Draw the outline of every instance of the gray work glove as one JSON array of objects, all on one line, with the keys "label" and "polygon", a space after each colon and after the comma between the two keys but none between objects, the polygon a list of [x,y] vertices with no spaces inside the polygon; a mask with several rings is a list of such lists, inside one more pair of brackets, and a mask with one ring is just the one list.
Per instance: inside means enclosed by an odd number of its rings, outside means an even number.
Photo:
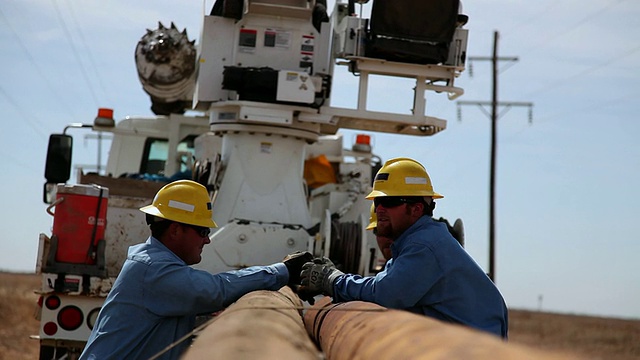
[{"label": "gray work glove", "polygon": [[300,275],[301,279],[301,286],[298,292],[306,297],[310,295],[312,297],[319,294],[325,294],[333,296],[333,287],[334,283],[339,276],[343,275],[343,272],[337,269],[333,263],[328,258],[317,258],[310,262],[305,263],[302,267],[302,271]]},{"label": "gray work glove", "polygon": [[300,284],[300,275],[302,266],[306,263],[313,260],[313,255],[308,252],[304,252],[299,251],[289,254],[284,258],[283,262],[287,268],[289,273],[289,280],[287,285],[295,291],[298,284]]}]

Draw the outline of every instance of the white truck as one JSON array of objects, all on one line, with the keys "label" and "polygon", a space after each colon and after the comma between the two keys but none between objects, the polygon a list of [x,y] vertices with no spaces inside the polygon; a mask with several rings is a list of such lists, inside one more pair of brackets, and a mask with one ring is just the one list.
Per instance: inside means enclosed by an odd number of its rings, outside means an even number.
[{"label": "white truck", "polygon": [[[53,219],[52,234],[40,234],[36,272],[42,275],[38,316],[40,323],[40,359],[78,358],[103,302],[123,264],[129,246],[144,241],[150,234],[140,207],[150,203],[156,191],[169,181],[187,178],[203,183],[211,193],[216,228],[197,268],[213,272],[276,262],[295,250],[307,250],[318,256],[328,256],[344,271],[365,274],[375,273],[384,263],[372,234],[364,229],[369,223],[370,202],[365,199],[381,160],[372,153],[369,131],[429,137],[446,128],[446,121],[425,115],[425,92],[434,91],[456,98],[464,92],[453,84],[464,68],[467,34],[458,1],[374,1],[370,20],[355,15],[355,1],[337,2],[330,17],[322,0],[217,0],[210,15],[205,15],[198,46],[173,25],[146,32],[136,47],[136,63],[143,88],[150,96],[155,117],[127,117],[116,123],[110,109],[100,109],[93,124],[72,124],[50,137],[45,174],[44,200]],[[67,130],[83,127],[113,136],[105,174],[80,172],[75,182],[70,184],[72,139]],[[416,79],[412,115],[371,111],[366,107],[369,74]],[[357,108],[352,109],[332,107],[330,103],[335,65],[344,66],[359,77]],[[355,129],[361,132],[347,150],[338,129]],[[426,14],[420,21],[412,20],[416,11]],[[388,19],[387,12],[404,18]]]}]

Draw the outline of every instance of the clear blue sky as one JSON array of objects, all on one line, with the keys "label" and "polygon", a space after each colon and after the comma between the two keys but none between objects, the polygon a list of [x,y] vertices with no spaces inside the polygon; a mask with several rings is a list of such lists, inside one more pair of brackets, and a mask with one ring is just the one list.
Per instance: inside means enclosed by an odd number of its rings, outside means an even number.
[{"label": "clear blue sky", "polygon": [[[497,187],[496,281],[510,307],[607,316],[640,318],[640,183],[640,122],[638,118],[640,90],[640,3],[634,0],[609,1],[549,0],[490,0],[463,2],[469,18],[469,56],[491,56],[494,30],[500,32],[499,56],[520,58],[518,62],[500,62],[499,101],[534,102],[532,125],[526,108],[512,108],[500,117],[498,132]],[[0,148],[4,175],[0,181],[0,197],[3,203],[0,243],[0,269],[33,272],[39,232],[50,232],[52,221],[41,201],[47,134],[61,131],[69,122],[92,122],[98,107],[113,107],[117,119],[129,115],[150,115],[150,103],[138,81],[133,57],[135,46],[147,28],[154,28],[158,21],[187,29],[191,39],[198,39],[202,12],[209,11],[213,2],[152,0],[83,2],[55,0],[5,0],[0,3],[0,108],[2,114]],[[485,270],[488,266],[488,214],[490,119],[478,106],[464,106],[457,121],[456,104],[441,94],[427,95],[427,115],[448,119],[447,130],[429,138],[374,134],[374,151],[384,159],[405,155],[416,158],[428,168],[437,191],[446,196],[437,205],[436,215],[465,221],[467,250]],[[372,81],[372,109],[408,112],[411,101],[408,82]],[[466,90],[460,101],[489,101],[491,94],[491,63],[478,60],[456,83]],[[338,70],[334,83],[334,106],[355,106],[355,78]],[[97,140],[85,137],[87,132],[75,131],[75,165],[97,163]],[[346,141],[351,141],[355,132],[345,132]],[[105,162],[107,142],[101,156]]]}]

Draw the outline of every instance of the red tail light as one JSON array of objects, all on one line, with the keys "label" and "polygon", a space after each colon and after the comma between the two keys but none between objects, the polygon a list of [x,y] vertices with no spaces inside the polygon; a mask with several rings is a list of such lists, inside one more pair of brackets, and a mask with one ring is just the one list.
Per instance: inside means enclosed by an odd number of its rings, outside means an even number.
[{"label": "red tail light", "polygon": [[60,306],[61,302],[60,298],[57,296],[53,295],[46,298],[45,303],[46,307],[51,310],[55,310],[56,309]]},{"label": "red tail light", "polygon": [[47,322],[43,327],[43,332],[47,335],[51,336],[57,333],[58,327],[54,322]]},{"label": "red tail light", "polygon": [[82,312],[79,307],[73,306],[67,306],[62,308],[58,314],[57,320],[60,327],[67,331],[71,331],[79,328],[82,324],[84,317]]}]

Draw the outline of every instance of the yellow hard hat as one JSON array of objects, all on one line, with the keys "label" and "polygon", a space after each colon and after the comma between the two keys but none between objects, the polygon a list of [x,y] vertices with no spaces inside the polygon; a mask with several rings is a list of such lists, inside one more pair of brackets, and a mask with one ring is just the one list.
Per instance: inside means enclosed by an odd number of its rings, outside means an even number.
[{"label": "yellow hard hat", "polygon": [[375,206],[372,202],[370,213],[370,220],[369,218],[370,223],[369,224],[366,228],[366,230],[370,230],[376,228],[377,226],[377,216],[375,210]]},{"label": "yellow hard hat", "polygon": [[444,198],[441,194],[434,192],[430,178],[425,168],[418,162],[409,158],[394,158],[386,162],[376,175],[373,186],[373,191],[367,195],[366,199],[372,199],[377,197],[392,196],[429,196],[435,199]]},{"label": "yellow hard hat", "polygon": [[214,228],[218,225],[212,220],[212,206],[208,192],[204,186],[196,182],[189,180],[179,180],[168,184],[161,188],[155,196],[151,205],[140,208],[142,212],[165,219],[187,224],[205,227]]}]

